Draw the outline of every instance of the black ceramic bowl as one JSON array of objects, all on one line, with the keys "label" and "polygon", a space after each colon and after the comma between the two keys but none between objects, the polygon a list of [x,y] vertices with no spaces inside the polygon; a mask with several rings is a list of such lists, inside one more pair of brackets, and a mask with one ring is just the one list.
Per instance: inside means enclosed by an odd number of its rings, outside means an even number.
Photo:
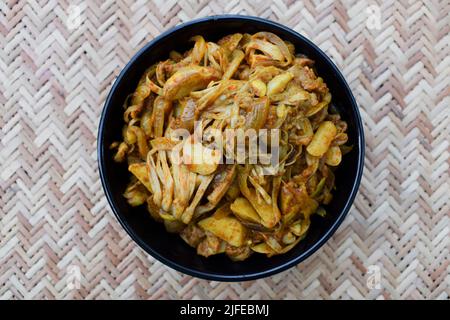
[{"label": "black ceramic bowl", "polygon": [[[164,33],[150,42],[133,57],[118,76],[107,98],[100,120],[98,138],[98,154],[100,175],[107,198],[118,220],[132,238],[148,253],[163,263],[177,270],[196,277],[221,281],[238,281],[255,279],[265,277],[287,269],[306,259],[326,242],[342,222],[351,206],[359,186],[363,168],[364,150],[364,142],[363,129],[356,102],[343,76],[329,58],[315,45],[307,39],[285,26],[263,19],[254,17],[225,15],[208,17],[183,24]],[[206,258],[200,256],[178,236],[167,232],[162,224],[154,222],[144,208],[131,208],[122,195],[128,180],[129,174],[125,165],[116,164],[113,160],[113,153],[109,148],[110,144],[121,139],[121,129],[123,125],[123,104],[128,94],[133,92],[143,71],[152,64],[166,58],[171,50],[184,51],[193,45],[187,40],[198,33],[208,40],[216,40],[225,35],[238,32],[254,33],[262,30],[274,33],[295,45],[297,53],[302,53],[315,60],[318,73],[326,82],[332,94],[332,101],[348,124],[349,143],[354,146],[352,151],[344,157],[336,173],[336,187],[333,200],[326,209],[328,213],[325,218],[314,216],[307,237],[288,253],[270,258],[256,253],[243,262],[232,262],[226,255],[219,255]]]}]

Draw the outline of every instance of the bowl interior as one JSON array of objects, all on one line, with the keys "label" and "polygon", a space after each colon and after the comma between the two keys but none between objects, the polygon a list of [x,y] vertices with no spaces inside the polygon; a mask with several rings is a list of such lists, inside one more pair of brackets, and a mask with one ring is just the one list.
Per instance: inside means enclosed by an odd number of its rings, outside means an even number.
[{"label": "bowl interior", "polygon": [[[356,193],[362,169],[363,149],[363,139],[360,119],[355,102],[345,81],[329,59],[310,42],[289,29],[280,25],[262,19],[246,17],[227,16],[223,17],[213,17],[186,24],[160,36],[145,47],[131,60],[116,81],[107,100],[100,124],[99,135],[99,163],[102,182],[110,204],[122,225],[134,240],[149,253],[164,263],[180,271],[203,278],[218,280],[247,280],[266,276],[285,269],[303,260],[324,243],[335,230],[345,216]],[[193,45],[187,40],[198,33],[208,40],[214,41],[227,34],[238,32],[254,33],[263,30],[272,32],[295,45],[297,53],[302,53],[315,60],[318,73],[325,80],[332,94],[334,104],[348,124],[349,143],[353,145],[353,151],[344,156],[336,175],[336,187],[333,200],[326,208],[328,213],[325,219],[314,215],[311,227],[305,239],[288,253],[270,258],[257,254],[242,262],[233,262],[223,254],[206,258],[200,256],[178,236],[167,232],[162,224],[154,222],[144,208],[131,208],[122,196],[129,174],[125,165],[116,164],[113,160],[113,153],[108,146],[114,141],[121,140],[121,129],[123,125],[123,103],[129,93],[133,92],[143,71],[152,64],[165,58],[172,49],[182,52]]]}]

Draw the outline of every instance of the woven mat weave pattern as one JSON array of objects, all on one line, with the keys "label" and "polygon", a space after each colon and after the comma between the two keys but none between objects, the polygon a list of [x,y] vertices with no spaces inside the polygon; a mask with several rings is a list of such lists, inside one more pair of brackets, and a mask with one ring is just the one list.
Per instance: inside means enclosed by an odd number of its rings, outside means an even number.
[{"label": "woven mat weave pattern", "polygon": [[[129,2],[123,1],[9,0],[0,2],[0,109],[0,298],[46,298],[103,299],[107,298],[182,299],[304,299],[450,298],[449,238],[450,90],[450,2],[445,0],[413,1],[403,0],[291,1],[188,1],[166,0]],[[367,142],[365,169],[360,191],[348,216],[336,233],[323,247],[305,262],[283,273],[264,279],[242,283],[223,283],[199,280],[172,270],[145,254],[121,228],[109,208],[99,180],[96,155],[96,139],[98,122],[105,98],[120,70],[139,48],[163,31],[194,18],[223,13],[255,15],[280,22],[307,36],[326,52],[343,72],[361,108]]]}]

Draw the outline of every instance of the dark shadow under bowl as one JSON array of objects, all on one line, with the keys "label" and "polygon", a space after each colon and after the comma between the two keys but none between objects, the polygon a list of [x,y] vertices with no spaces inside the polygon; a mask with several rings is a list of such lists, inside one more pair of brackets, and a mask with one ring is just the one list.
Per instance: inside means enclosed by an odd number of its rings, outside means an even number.
[{"label": "dark shadow under bowl", "polygon": [[[163,263],[177,270],[196,277],[221,281],[238,281],[255,279],[265,277],[287,269],[304,260],[325,243],[342,222],[350,208],[357,192],[362,174],[364,154],[364,139],[362,125],[356,102],[344,78],[328,57],[314,44],[299,34],[284,26],[261,18],[242,16],[226,16],[209,17],[186,23],[169,30],[149,43],[136,54],[125,67],[116,80],[107,98],[100,120],[98,138],[98,157],[101,181],[110,205],[121,224],[132,238],[148,253]],[[225,35],[238,32],[254,33],[260,31],[269,31],[294,44],[298,53],[302,53],[315,60],[318,73],[326,82],[332,94],[332,101],[348,124],[349,143],[353,145],[353,150],[343,157],[343,161],[336,172],[336,187],[333,200],[327,208],[328,215],[324,218],[314,215],[309,232],[304,240],[288,253],[270,258],[256,253],[243,262],[233,262],[224,254],[205,258],[200,256],[177,235],[169,234],[162,225],[153,221],[144,207],[140,208],[131,208],[122,195],[129,178],[129,174],[125,165],[116,164],[113,160],[114,153],[108,148],[112,142],[121,140],[121,129],[123,125],[123,104],[128,94],[133,92],[143,71],[152,64],[161,60],[165,60],[171,50],[176,50],[182,52],[193,45],[187,40],[198,33],[208,40],[214,41]]]}]

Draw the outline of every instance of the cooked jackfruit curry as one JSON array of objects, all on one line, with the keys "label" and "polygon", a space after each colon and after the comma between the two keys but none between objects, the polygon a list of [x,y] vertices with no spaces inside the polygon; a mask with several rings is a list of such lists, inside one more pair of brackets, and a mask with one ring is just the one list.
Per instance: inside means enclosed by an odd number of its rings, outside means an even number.
[{"label": "cooked jackfruit curry", "polygon": [[[231,34],[215,42],[208,41],[201,36],[192,37],[192,49],[182,53],[171,51],[166,60],[154,64],[144,71],[134,92],[130,94],[124,104],[122,140],[112,143],[115,161],[127,163],[131,181],[125,186],[123,195],[131,206],[145,206],[152,218],[164,224],[168,232],[179,233],[182,239],[204,257],[224,253],[233,260],[240,261],[255,253],[271,256],[286,253],[304,238],[309,228],[312,215],[326,215],[325,206],[331,201],[335,180],[333,172],[340,163],[343,155],[351,149],[347,144],[347,126],[331,103],[332,98],[326,83],[316,72],[313,61],[304,55],[296,54],[294,45],[269,32],[260,32],[253,34]],[[255,140],[247,136],[240,140],[244,147],[239,149],[235,136],[218,143],[229,130],[253,130],[257,138],[270,136],[265,145],[278,152],[270,154],[272,162],[263,157],[249,157],[245,152]]]}]

